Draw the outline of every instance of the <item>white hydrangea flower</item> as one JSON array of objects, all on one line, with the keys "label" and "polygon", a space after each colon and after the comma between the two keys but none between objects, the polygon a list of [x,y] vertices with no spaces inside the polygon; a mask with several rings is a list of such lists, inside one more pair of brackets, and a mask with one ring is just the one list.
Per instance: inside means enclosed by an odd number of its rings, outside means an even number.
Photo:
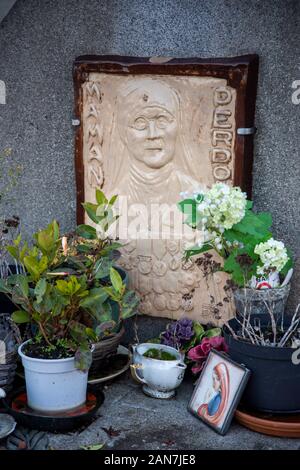
[{"label": "white hydrangea flower", "polygon": [[287,262],[289,258],[284,243],[271,238],[265,242],[260,243],[255,247],[254,252],[259,255],[260,259],[263,264],[262,266],[258,267],[257,272],[260,275],[262,275],[269,271],[274,270],[280,272],[283,268]]},{"label": "white hydrangea flower", "polygon": [[217,229],[222,234],[226,229],[230,229],[234,225],[242,220],[245,214],[246,206],[246,194],[242,192],[239,187],[231,187],[223,183],[217,183],[212,186],[212,188],[205,193],[203,201],[198,206],[198,211],[206,221],[205,222],[207,229]]}]

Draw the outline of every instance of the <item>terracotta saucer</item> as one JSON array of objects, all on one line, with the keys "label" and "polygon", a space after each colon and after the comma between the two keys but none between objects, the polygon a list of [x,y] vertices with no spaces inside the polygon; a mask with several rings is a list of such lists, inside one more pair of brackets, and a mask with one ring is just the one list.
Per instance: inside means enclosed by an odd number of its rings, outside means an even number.
[{"label": "terracotta saucer", "polygon": [[272,436],[282,437],[299,438],[300,436],[300,413],[295,414],[275,415],[260,412],[248,411],[242,408],[235,411],[235,417],[238,423],[253,431]]}]

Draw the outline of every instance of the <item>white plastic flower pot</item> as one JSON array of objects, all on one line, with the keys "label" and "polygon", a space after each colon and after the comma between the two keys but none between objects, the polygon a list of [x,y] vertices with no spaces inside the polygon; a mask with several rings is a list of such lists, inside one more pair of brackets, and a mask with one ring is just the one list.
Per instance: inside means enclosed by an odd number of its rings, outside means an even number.
[{"label": "white plastic flower pot", "polygon": [[28,357],[21,351],[26,342],[19,346],[18,350],[25,372],[27,399],[29,407],[38,411],[54,413],[70,410],[78,407],[84,403],[86,399],[88,372],[82,372],[75,367],[75,361],[74,357],[63,359],[43,359]]}]

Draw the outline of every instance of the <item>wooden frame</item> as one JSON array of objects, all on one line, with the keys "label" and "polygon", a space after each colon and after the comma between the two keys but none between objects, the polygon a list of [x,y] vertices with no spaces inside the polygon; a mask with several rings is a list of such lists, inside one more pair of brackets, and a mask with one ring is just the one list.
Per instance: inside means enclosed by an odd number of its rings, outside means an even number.
[{"label": "wooden frame", "polygon": [[[188,58],[181,59],[159,58],[146,58],[111,56],[81,56],[75,59],[73,70],[73,74],[75,97],[75,114],[74,118],[80,120],[76,130],[75,143],[75,155],[77,198],[77,223],[84,223],[84,212],[81,204],[84,200],[83,134],[82,112],[83,108],[83,95],[82,86],[88,78],[89,74],[94,72],[99,73],[124,74],[191,75],[195,76],[221,78],[226,79],[229,86],[235,88],[237,93],[236,104],[236,128],[254,128],[254,120],[258,70],[258,57],[256,53],[232,58],[210,59]],[[241,135],[237,133],[235,137],[235,169],[233,179],[234,184],[242,187],[251,198],[253,150],[253,134]]]}]

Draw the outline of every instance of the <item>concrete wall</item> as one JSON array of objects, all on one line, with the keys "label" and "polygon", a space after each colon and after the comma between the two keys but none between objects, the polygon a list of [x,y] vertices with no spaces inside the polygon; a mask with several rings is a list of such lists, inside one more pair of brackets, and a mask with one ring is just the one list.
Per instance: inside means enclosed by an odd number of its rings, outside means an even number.
[{"label": "concrete wall", "polygon": [[[300,222],[299,199],[300,194],[299,127],[300,105],[292,105],[292,81],[300,79],[299,60],[299,33],[300,2],[296,0],[122,0],[117,1],[103,0],[18,0],[0,26],[0,79],[7,83],[7,105],[0,105],[0,147],[12,147],[14,160],[24,165],[24,171],[16,196],[15,209],[22,218],[24,230],[29,233],[42,226],[55,216],[60,221],[63,229],[71,229],[75,223],[75,193],[73,155],[73,131],[71,124],[73,106],[72,63],[75,57],[82,54],[115,54],[145,56],[158,55],[182,57],[199,57],[226,56],[257,52],[261,58],[256,124],[259,130],[256,139],[254,166],[254,201],[258,209],[268,209],[273,213],[275,234],[291,246],[295,255],[299,256]],[[291,300],[291,307],[295,306],[299,292],[299,263]]]},{"label": "concrete wall", "polygon": [[1,0],[0,3],[0,22],[2,21],[4,17],[8,14],[9,11],[12,7],[16,1],[17,0]]}]

